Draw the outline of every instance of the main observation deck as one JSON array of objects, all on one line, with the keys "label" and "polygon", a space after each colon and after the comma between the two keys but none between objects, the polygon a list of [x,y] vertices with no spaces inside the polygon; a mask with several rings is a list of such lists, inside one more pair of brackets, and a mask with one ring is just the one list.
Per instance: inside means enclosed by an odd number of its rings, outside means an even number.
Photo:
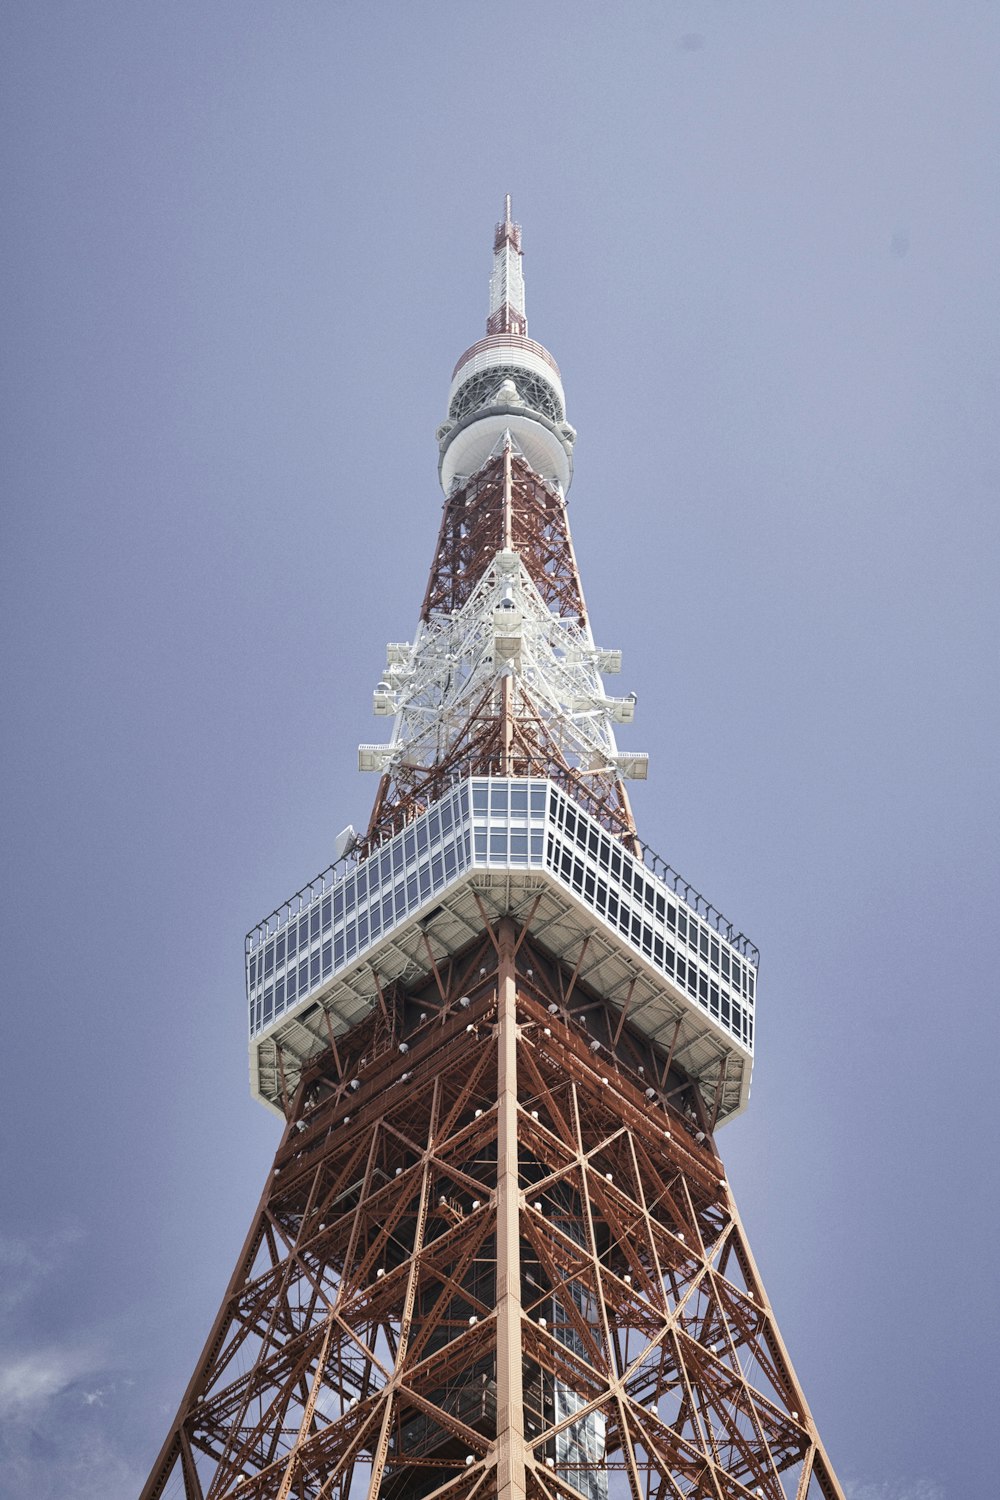
[{"label": "main observation deck", "polygon": [[683,1050],[685,1071],[695,1078],[726,1076],[719,1122],[741,1110],[748,1099],[753,1052],[757,949],[675,873],[651,854],[633,856],[551,779],[474,777],[458,782],[443,798],[363,861],[341,860],[248,933],[246,951],[252,1086],[256,1096],[277,1109],[283,1086],[290,1087],[307,1058],[328,1044],[327,1027],[340,1034],[364,1019],[376,1002],[376,978],[412,980],[431,971],[431,963],[460,948],[483,927],[482,913],[532,911],[532,928],[557,959],[574,966],[587,954],[586,980],[620,1005],[629,993],[628,1021],[652,1041]]}]

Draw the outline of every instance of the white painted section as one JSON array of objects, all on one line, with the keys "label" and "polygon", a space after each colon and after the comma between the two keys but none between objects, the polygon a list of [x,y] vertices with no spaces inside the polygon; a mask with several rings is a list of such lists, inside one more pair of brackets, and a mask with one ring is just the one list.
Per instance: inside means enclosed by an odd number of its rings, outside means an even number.
[{"label": "white painted section", "polygon": [[558,484],[564,492],[568,490],[572,476],[571,460],[566,448],[556,433],[530,415],[530,408],[524,414],[507,412],[487,413],[453,436],[441,459],[440,481],[445,494],[449,493],[456,476],[468,477],[478,472],[486,463],[506,431],[510,432],[531,468],[545,481]]},{"label": "white painted section", "polygon": [[490,283],[490,314],[495,313],[507,303],[515,311],[525,315],[525,291],[521,252],[515,249],[510,240],[504,240],[500,249],[494,253],[494,265]]},{"label": "white painted section", "polygon": [[544,357],[535,351],[532,340],[497,335],[496,339],[509,338],[511,343],[494,343],[487,338],[472,346],[457,368],[449,389],[447,405],[450,410],[452,400],[461,386],[470,378],[488,369],[516,367],[529,370],[542,378],[557,392],[562,406],[565,411],[565,397],[560,376],[550,356]]}]

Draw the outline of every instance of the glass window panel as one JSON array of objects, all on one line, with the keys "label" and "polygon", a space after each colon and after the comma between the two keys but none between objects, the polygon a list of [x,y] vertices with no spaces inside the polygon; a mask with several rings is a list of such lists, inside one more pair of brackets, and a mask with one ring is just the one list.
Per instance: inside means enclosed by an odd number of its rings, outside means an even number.
[{"label": "glass window panel", "polygon": [[491,859],[506,859],[508,850],[507,835],[506,830],[491,830],[489,837],[489,851]]},{"label": "glass window panel", "polygon": [[318,951],[312,954],[310,961],[310,985],[314,986],[320,981],[321,955]]},{"label": "glass window panel", "polygon": [[332,944],[330,938],[323,943],[322,950],[322,971],[324,980],[332,973]]},{"label": "glass window panel", "polygon": [[303,995],[308,987],[308,958],[303,958],[300,962],[298,968],[298,992]]},{"label": "glass window panel", "polygon": [[508,806],[508,788],[505,782],[494,782],[491,787],[490,806],[492,814],[506,813]]},{"label": "glass window panel", "polygon": [[481,781],[476,781],[473,785],[473,810],[476,814],[483,815],[488,811],[488,791],[487,784]]},{"label": "glass window panel", "polygon": [[277,938],[275,944],[275,965],[279,966],[285,961],[285,934],[280,934]]},{"label": "glass window panel", "polygon": [[272,975],[274,965],[274,952],[273,943],[269,943],[265,950],[264,969],[265,977]]},{"label": "glass window panel", "polygon": [[526,814],[528,810],[528,795],[529,789],[526,783],[514,784],[510,788],[510,809],[512,813],[519,813]]},{"label": "glass window panel", "polygon": [[324,933],[330,932],[331,924],[331,898],[329,895],[324,898],[322,905],[322,929]]},{"label": "glass window panel", "polygon": [[285,995],[285,986],[283,978],[276,981],[274,1002],[276,1014],[284,1009]]}]

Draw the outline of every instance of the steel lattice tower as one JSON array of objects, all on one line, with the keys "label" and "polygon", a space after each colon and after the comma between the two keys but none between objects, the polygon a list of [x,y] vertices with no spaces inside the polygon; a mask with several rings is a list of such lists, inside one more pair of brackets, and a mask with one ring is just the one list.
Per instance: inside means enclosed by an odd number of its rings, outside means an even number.
[{"label": "steel lattice tower", "polygon": [[249,933],[246,960],[253,1092],[286,1120],[272,1170],[210,1336],[142,1495],[318,1500],[812,1500],[842,1496],[772,1315],[713,1142],[716,1128],[746,1105],[752,1064],[757,949],[638,839],[624,781],[646,775],[646,757],[618,751],[613,724],[632,721],[635,698],[606,695],[602,675],[619,670],[621,654],[594,646],[565,511],[573,442],[556,362],[526,334],[520,234],[508,201],[496,231],[488,333],[459,359],[439,440],[444,511],[415,641],[391,645],[374,710],[395,720],[390,742],[360,747],[360,767],[381,773],[368,830],[341,835],[338,862]]}]

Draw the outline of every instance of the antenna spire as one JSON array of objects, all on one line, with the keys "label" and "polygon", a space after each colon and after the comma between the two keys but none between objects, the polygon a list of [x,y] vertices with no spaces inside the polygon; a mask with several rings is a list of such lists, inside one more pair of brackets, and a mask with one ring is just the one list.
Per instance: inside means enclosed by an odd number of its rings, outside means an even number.
[{"label": "antenna spire", "polygon": [[511,196],[508,192],[504,201],[504,219],[495,226],[493,270],[490,283],[490,309],[487,325],[487,335],[506,333],[523,336],[527,335],[521,241],[521,226],[511,219]]}]

